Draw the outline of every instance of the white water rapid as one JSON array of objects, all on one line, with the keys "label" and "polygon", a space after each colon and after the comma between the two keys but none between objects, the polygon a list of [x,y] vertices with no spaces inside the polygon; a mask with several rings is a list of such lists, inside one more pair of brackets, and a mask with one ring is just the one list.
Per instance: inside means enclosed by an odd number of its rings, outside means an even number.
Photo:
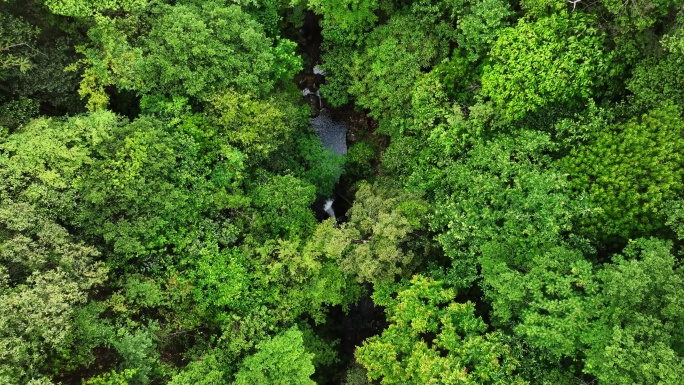
[{"label": "white water rapid", "polygon": [[337,220],[333,209],[332,206],[334,199],[332,198],[328,198],[330,199],[327,199],[323,206],[324,210],[330,217],[331,218],[336,221]]}]

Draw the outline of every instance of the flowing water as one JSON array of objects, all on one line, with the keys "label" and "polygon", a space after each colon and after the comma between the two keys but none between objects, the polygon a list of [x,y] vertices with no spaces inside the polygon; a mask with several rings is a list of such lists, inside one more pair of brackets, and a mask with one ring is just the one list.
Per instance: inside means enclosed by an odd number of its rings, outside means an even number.
[{"label": "flowing water", "polygon": [[[347,151],[347,125],[343,120],[349,118],[352,112],[352,106],[332,108],[320,95],[319,88],[325,81],[325,72],[316,64],[321,63],[321,44],[323,40],[320,24],[321,17],[308,10],[305,16],[304,25],[299,32],[298,40],[306,62],[306,69],[295,78],[304,99],[308,101],[312,112],[311,127],[317,133],[324,147],[339,155],[345,155]],[[320,385],[339,385],[343,383],[344,374],[349,365],[354,362],[354,351],[368,338],[378,334],[387,327],[384,310],[380,307],[375,305],[370,297],[372,286],[368,284],[365,287],[366,294],[361,297],[358,302],[345,309],[339,306],[328,307],[326,324],[315,327],[321,334],[340,341],[336,348],[338,354],[339,362],[328,367],[317,368],[316,379]],[[336,186],[335,197],[319,197],[312,207],[320,220],[331,218],[344,223],[347,210],[351,205],[350,200],[338,191],[347,191],[344,185],[349,182],[343,177],[341,181],[342,186]]]},{"label": "flowing water", "polygon": [[333,198],[328,198],[330,199],[327,199],[323,206],[324,210],[329,216],[331,218],[336,221],[337,220],[335,214],[335,213],[332,207],[334,200]]},{"label": "flowing water", "polygon": [[[347,135],[348,125],[343,121],[337,121],[333,119],[328,109],[324,107],[324,101],[320,94],[318,87],[324,80],[324,71],[317,66],[314,66],[309,76],[313,75],[315,79],[311,85],[302,90],[302,96],[309,101],[314,116],[311,120],[311,127],[317,134],[320,139],[323,146],[339,156],[344,156],[347,152]],[[327,217],[331,218],[337,221],[333,205],[335,199],[331,197],[322,202],[322,208]]]}]

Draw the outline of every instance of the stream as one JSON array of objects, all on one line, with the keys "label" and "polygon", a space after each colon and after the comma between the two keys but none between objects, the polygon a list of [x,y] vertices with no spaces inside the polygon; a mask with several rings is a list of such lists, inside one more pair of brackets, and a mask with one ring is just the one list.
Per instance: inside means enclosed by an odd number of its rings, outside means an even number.
[{"label": "stream", "polygon": [[[325,101],[322,97],[319,91],[319,86],[325,82],[325,73],[317,66],[313,66],[311,69],[300,74],[300,88],[303,84],[302,96],[308,103],[311,108],[311,117],[310,122],[312,130],[316,133],[324,147],[339,156],[344,156],[348,151],[347,138],[348,124],[343,120],[333,118],[333,110]],[[346,211],[349,206],[341,207],[337,200],[335,195],[328,197],[320,197],[314,205],[317,217],[321,220],[332,218],[337,222],[338,218],[336,211]],[[336,183],[339,184],[339,178]]]},{"label": "stream", "polygon": [[[303,27],[299,30],[298,43],[305,62],[305,69],[295,77],[295,81],[302,93],[302,97],[311,107],[311,128],[319,137],[323,146],[340,156],[346,155],[348,148],[348,134],[351,122],[356,116],[352,105],[336,108],[329,105],[321,95],[319,89],[325,81],[325,74],[319,66],[321,62],[321,44],[323,40],[319,23],[320,17],[307,11]],[[372,286],[365,283],[366,294],[345,312],[340,305],[329,308],[326,323],[321,325],[310,324],[320,336],[330,341],[338,340],[338,344],[335,348],[338,354],[339,362],[316,372],[314,378],[318,384],[334,385],[343,384],[345,372],[354,361],[354,352],[367,338],[379,334],[387,325],[383,308],[376,306],[370,297]],[[353,194],[351,187],[357,181],[351,180],[343,175],[335,185],[333,196],[322,196],[314,203],[313,207],[319,220],[333,218],[338,225],[346,221],[346,212],[351,207],[352,199],[343,194]]]}]

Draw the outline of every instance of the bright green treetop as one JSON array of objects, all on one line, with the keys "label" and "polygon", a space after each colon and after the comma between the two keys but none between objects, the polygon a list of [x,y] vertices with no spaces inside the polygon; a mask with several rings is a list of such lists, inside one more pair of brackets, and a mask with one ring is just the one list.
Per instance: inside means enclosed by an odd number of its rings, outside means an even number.
[{"label": "bright green treetop", "polygon": [[235,377],[235,385],[269,384],[280,385],[313,385],[316,383],[309,378],[314,372],[314,367],[311,362],[313,354],[307,353],[303,345],[302,332],[294,327],[276,336],[257,345],[257,352],[245,359]]},{"label": "bright green treetop", "polygon": [[371,337],[356,351],[357,360],[367,368],[369,379],[379,380],[382,385],[425,384],[526,384],[514,374],[518,362],[510,354],[508,346],[502,343],[497,333],[486,333],[487,326],[481,318],[474,316],[474,304],[454,302],[455,293],[451,290],[443,288],[440,283],[421,276],[414,276],[406,289],[399,292],[396,298],[385,304],[390,326],[379,336]]},{"label": "bright green treetop", "polygon": [[664,218],[660,211],[662,203],[679,195],[683,188],[684,167],[682,149],[684,145],[684,123],[677,108],[667,105],[637,118],[633,118],[624,123],[611,125],[592,134],[593,138],[588,145],[575,148],[563,161],[565,170],[569,173],[572,185],[580,193],[585,192],[593,205],[600,207],[601,211],[596,218],[581,222],[588,233],[600,237],[614,236],[627,237],[644,234],[662,227]]},{"label": "bright green treetop", "polygon": [[489,53],[491,62],[485,66],[482,78],[482,94],[488,97],[501,108],[504,119],[514,120],[553,103],[562,103],[571,106],[593,96],[607,80],[610,69],[611,55],[604,48],[604,35],[598,31],[594,19],[578,11],[569,15],[563,12],[533,21],[527,18],[521,18],[516,26],[502,30]]}]

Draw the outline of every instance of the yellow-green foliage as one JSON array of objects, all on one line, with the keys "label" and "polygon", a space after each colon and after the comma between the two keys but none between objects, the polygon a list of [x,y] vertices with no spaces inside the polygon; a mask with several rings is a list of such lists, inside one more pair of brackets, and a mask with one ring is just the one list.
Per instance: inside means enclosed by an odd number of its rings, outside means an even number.
[{"label": "yellow-green foliage", "polygon": [[612,236],[629,237],[646,234],[663,226],[664,217],[661,211],[662,203],[679,195],[684,187],[684,135],[684,122],[681,118],[679,109],[672,106],[665,106],[633,119],[623,123],[612,124],[593,134],[592,140],[585,146],[579,146],[563,159],[564,168],[570,177],[572,185],[578,194],[585,194],[590,201],[602,210],[597,216],[581,222],[587,234],[603,237]]},{"label": "yellow-green foliage", "polygon": [[418,275],[413,277],[408,287],[398,293],[396,298],[385,305],[390,325],[380,336],[371,337],[357,350],[356,358],[368,371],[368,379],[380,380],[380,384],[387,385],[413,384],[417,385],[430,384],[526,384],[514,373],[518,362],[510,353],[509,347],[501,341],[499,333],[486,333],[487,326],[481,318],[474,316],[474,304],[454,302],[455,292],[428,278]]},{"label": "yellow-green foliage", "polygon": [[580,12],[570,14],[563,12],[536,20],[521,18],[515,27],[503,29],[499,34],[490,52],[490,63],[484,67],[482,78],[482,93],[501,108],[503,117],[508,120],[514,120],[553,103],[563,103],[571,106],[596,95],[602,85],[607,81],[610,71],[611,53],[604,48],[604,36],[597,27],[595,19]]}]

